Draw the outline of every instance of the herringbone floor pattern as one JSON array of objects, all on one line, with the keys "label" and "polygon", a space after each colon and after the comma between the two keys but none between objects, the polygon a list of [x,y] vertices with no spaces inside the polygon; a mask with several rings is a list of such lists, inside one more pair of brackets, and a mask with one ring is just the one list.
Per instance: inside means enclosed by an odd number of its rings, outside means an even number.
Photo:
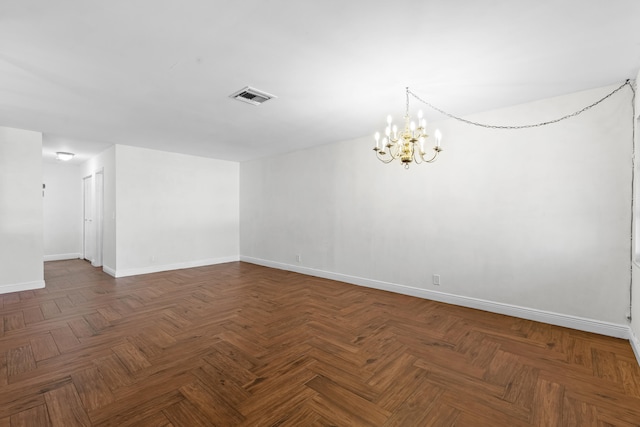
[{"label": "herringbone floor pattern", "polygon": [[232,263],[114,280],[82,260],[48,262],[45,268],[47,289],[0,295],[0,427],[79,426],[482,426],[640,426],[640,370],[628,342],[592,334],[241,263]]}]

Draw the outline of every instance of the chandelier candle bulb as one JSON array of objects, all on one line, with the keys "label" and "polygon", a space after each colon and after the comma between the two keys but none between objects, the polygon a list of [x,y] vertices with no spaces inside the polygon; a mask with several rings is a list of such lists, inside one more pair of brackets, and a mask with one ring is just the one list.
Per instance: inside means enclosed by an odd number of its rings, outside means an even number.
[{"label": "chandelier candle bulb", "polygon": [[437,148],[440,148],[442,135],[439,129],[436,129],[435,133],[436,145]]}]

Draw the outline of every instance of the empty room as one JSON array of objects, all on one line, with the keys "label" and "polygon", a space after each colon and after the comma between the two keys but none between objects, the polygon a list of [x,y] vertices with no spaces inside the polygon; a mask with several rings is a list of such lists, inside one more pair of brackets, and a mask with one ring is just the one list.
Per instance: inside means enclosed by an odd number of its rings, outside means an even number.
[{"label": "empty room", "polygon": [[633,0],[481,1],[401,0],[395,2],[140,0],[87,1],[1,0],[0,5],[0,427],[159,426],[640,426],[640,101],[636,95],[640,66],[640,2]]}]

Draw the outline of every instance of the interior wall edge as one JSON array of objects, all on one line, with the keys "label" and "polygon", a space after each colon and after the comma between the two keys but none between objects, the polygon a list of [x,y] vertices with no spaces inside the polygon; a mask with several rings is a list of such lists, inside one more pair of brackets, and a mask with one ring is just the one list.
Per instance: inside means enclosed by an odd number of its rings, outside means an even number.
[{"label": "interior wall edge", "polygon": [[123,269],[117,270],[104,266],[103,269],[106,273],[116,278],[167,271],[206,266],[231,262],[236,262],[240,260],[238,255],[214,258],[176,263],[163,265],[159,265],[137,268]]},{"label": "interior wall edge", "polygon": [[629,333],[630,334],[629,339],[630,343],[635,355],[639,365],[640,365],[640,338],[637,337],[634,332],[632,328],[630,328]]},{"label": "interior wall edge", "polygon": [[105,273],[114,278],[116,278],[116,271],[114,268],[104,265],[103,264],[102,268]]},{"label": "interior wall edge", "polygon": [[59,261],[64,260],[79,259],[83,256],[79,253],[67,253],[65,254],[58,254],[44,255],[44,260],[45,262],[52,261]]},{"label": "interior wall edge", "polygon": [[37,280],[39,281],[27,282],[23,283],[13,284],[0,285],[0,294],[10,293],[24,291],[39,289],[45,288],[45,280]]},{"label": "interior wall edge", "polygon": [[383,290],[460,306],[476,309],[554,325],[623,339],[631,339],[631,331],[628,325],[607,322],[559,313],[552,312],[464,296],[428,290],[387,282],[353,276],[305,267],[245,256],[241,256],[240,261],[299,273],[343,282],[360,286]]}]

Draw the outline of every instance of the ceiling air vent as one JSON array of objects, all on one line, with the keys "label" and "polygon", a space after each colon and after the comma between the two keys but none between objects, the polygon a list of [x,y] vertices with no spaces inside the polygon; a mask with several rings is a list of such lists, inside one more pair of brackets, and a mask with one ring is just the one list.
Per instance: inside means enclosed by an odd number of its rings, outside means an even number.
[{"label": "ceiling air vent", "polygon": [[278,98],[275,96],[251,87],[248,86],[230,95],[231,98],[254,105],[259,105],[273,98]]}]

